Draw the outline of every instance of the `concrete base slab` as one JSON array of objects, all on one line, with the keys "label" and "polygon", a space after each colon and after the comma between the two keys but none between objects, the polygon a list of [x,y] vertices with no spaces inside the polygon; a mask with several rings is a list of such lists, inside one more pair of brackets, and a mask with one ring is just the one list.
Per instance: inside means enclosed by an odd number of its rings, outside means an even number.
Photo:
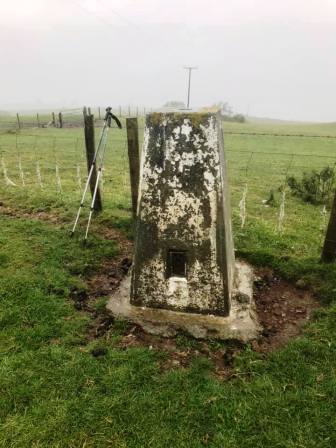
[{"label": "concrete base slab", "polygon": [[148,333],[168,337],[174,336],[180,332],[186,332],[198,339],[232,339],[246,342],[256,338],[262,329],[257,320],[253,298],[253,270],[246,262],[236,261],[234,287],[231,302],[231,308],[230,315],[226,317],[193,313],[179,312],[163,309],[135,306],[130,304],[130,286],[131,276],[129,275],[122,281],[118,289],[111,297],[106,307],[116,318],[127,320],[139,325]]}]

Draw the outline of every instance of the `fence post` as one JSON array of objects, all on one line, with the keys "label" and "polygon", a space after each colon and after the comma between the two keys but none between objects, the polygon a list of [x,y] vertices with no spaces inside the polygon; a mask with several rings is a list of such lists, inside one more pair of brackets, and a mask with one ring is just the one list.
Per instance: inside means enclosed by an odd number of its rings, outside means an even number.
[{"label": "fence post", "polygon": [[[93,162],[95,151],[94,123],[94,118],[93,114],[87,114],[85,107],[83,111],[84,119],[84,133],[85,139],[86,153],[88,173],[89,173]],[[98,212],[102,210],[102,202],[100,189],[98,185],[94,206],[94,210]],[[92,175],[90,181],[90,185],[91,195],[93,196],[96,183],[97,175],[96,166],[94,166]]]},{"label": "fence post", "polygon": [[37,112],[36,116],[37,122],[37,126],[39,129],[40,125],[39,114]]},{"label": "fence post", "polygon": [[16,116],[17,117],[18,129],[21,129],[21,124],[20,120],[19,113],[17,113]]},{"label": "fence post", "polygon": [[139,179],[140,166],[139,151],[138,126],[138,122],[137,118],[127,118],[126,121],[127,134],[128,148],[128,152],[130,175],[131,187],[132,205],[133,219],[136,219],[138,197]]},{"label": "fence post", "polygon": [[321,256],[321,261],[328,263],[332,262],[336,260],[336,191],[335,194],[332,206],[328,227],[326,233],[324,244]]},{"label": "fence post", "polygon": [[58,116],[59,118],[59,127],[62,128],[63,128],[63,119],[62,112],[59,112]]},{"label": "fence post", "polygon": [[56,124],[55,118],[55,114],[53,111],[52,114],[52,124],[55,128]]},{"label": "fence post", "polygon": [[101,118],[101,110],[99,106],[98,108],[98,115],[99,121]]},{"label": "fence post", "polygon": [[130,118],[131,114],[131,108],[129,104],[128,109],[128,115]]}]

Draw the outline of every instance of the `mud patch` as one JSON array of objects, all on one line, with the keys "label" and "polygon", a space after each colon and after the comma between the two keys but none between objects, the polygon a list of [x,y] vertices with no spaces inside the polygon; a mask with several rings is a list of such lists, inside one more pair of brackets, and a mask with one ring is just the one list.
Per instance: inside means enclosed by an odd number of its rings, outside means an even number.
[{"label": "mud patch", "polygon": [[128,272],[132,264],[132,260],[131,256],[133,248],[133,244],[117,230],[113,228],[103,228],[99,230],[101,236],[108,240],[116,241],[118,245],[118,255],[111,259],[107,259],[102,263],[100,272],[88,278],[87,281],[89,292],[89,303],[96,298],[109,295],[118,287],[121,281]]},{"label": "mud patch", "polygon": [[[309,319],[313,310],[317,309],[320,305],[309,290],[298,287],[276,275],[270,268],[256,270],[256,279],[254,283],[254,297],[259,321],[264,329],[261,336],[249,344],[254,351],[264,354],[278,349],[299,335],[303,326]],[[234,360],[245,348],[244,344],[233,341],[220,342],[216,341],[200,341],[184,335],[168,338],[146,334],[141,328],[133,324],[129,324],[122,335],[120,341],[117,345],[121,350],[133,347],[146,347],[150,350],[167,353],[166,359],[160,363],[162,371],[188,367],[194,358],[201,356],[205,357],[212,361],[215,369],[215,375],[220,378],[227,379],[240,375],[233,370]]]},{"label": "mud patch", "polygon": [[[297,286],[281,278],[268,268],[255,270],[256,279],[254,283],[254,297],[258,318],[263,328],[261,336],[250,344],[251,348],[256,352],[264,354],[278,349],[299,335],[303,326],[309,319],[313,310],[320,306],[319,302],[315,299],[310,291]],[[195,358],[202,356],[208,358],[213,363],[215,376],[226,380],[244,374],[234,372],[233,366],[235,359],[245,348],[244,344],[233,341],[220,342],[208,340],[200,341],[185,335],[170,338],[151,335],[144,332],[139,326],[128,323],[125,327],[116,346],[123,350],[135,347],[146,347],[150,350],[166,354],[160,364],[162,371],[166,371],[188,367]],[[132,244],[123,236],[120,242],[120,233],[114,229],[108,229],[103,236],[119,241],[120,253],[117,258],[105,261],[100,272],[87,280],[89,288],[87,304],[88,308],[91,312],[96,299],[104,295],[108,296],[118,287],[131,265]],[[94,315],[88,333],[88,339],[104,336],[108,339],[114,330],[114,322],[108,314]]]},{"label": "mud patch", "polygon": [[271,269],[265,268],[256,271],[257,278],[254,284],[254,296],[257,309],[258,318],[263,328],[262,336],[259,340],[252,342],[253,349],[259,352],[265,353],[281,347],[300,334],[302,327],[309,319],[313,310],[317,309],[320,305],[309,290],[300,288],[282,279],[273,273]]},{"label": "mud patch", "polygon": [[2,202],[0,202],[0,213],[6,216],[11,218],[24,219],[34,219],[42,221],[49,222],[55,224],[63,224],[64,222],[59,216],[51,212],[42,209],[38,209],[34,211],[24,210],[19,210],[8,207]]},{"label": "mud patch", "polygon": [[232,369],[235,358],[244,348],[243,344],[233,341],[228,341],[220,343],[216,341],[202,341],[196,340],[189,336],[181,335],[171,338],[150,335],[146,333],[138,326],[134,325],[130,325],[118,344],[117,347],[124,350],[136,347],[146,347],[150,350],[153,350],[161,353],[165,353],[165,359],[159,364],[162,372],[168,371],[179,368],[187,368],[196,357],[205,357],[212,361],[215,368],[215,376],[228,379],[234,375]]},{"label": "mud patch", "polygon": [[[99,272],[91,276],[86,279],[87,289],[87,295],[81,303],[81,309],[87,311],[92,315],[92,319],[88,329],[87,338],[90,340],[104,336],[113,326],[114,320],[104,307],[102,310],[97,311],[95,306],[97,301],[105,296],[108,297],[111,293],[117,289],[121,281],[128,272],[132,264],[131,253],[132,255],[133,244],[119,231],[111,227],[107,228],[99,228],[99,234],[107,240],[112,240],[117,242],[118,246],[118,255],[110,259],[105,259],[101,266]],[[76,300],[74,300],[74,306],[76,307]]]}]

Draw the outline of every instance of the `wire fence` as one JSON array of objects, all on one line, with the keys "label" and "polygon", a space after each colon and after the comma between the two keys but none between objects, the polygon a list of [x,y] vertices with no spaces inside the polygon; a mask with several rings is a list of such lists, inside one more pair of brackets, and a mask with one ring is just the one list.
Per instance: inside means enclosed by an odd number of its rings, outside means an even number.
[{"label": "wire fence", "polygon": [[[335,183],[327,196],[313,205],[304,199],[293,194],[293,190],[289,186],[289,181],[291,177],[302,183],[308,183],[309,176],[316,173],[316,180],[327,167],[331,171],[334,178],[336,162],[335,136],[326,133],[328,129],[323,129],[321,134],[307,132],[303,134],[296,133],[254,132],[233,130],[225,133],[234,216],[236,211],[237,223],[242,228],[251,223],[262,222],[268,225],[279,234],[291,234],[294,240],[301,232],[305,237],[307,254],[315,239],[315,247],[320,247],[324,239],[329,214],[330,200],[334,193]],[[306,172],[307,177],[303,179]]]},{"label": "wire fence", "polygon": [[[4,113],[0,114],[0,130],[17,130],[33,128],[74,128],[83,126],[83,109],[73,109],[69,110],[65,110],[45,112],[41,112],[33,114],[21,113]],[[152,108],[140,106],[117,106],[112,108],[113,113],[122,118],[131,117],[142,117],[152,110]],[[105,112],[105,108],[101,107],[89,109],[94,114],[96,126],[100,126],[102,125]]]},{"label": "wire fence", "polygon": [[[0,136],[0,187],[6,194],[15,195],[26,194],[28,202],[31,198],[41,197],[41,202],[47,197],[51,198],[55,197],[66,203],[69,202],[78,201],[85,183],[87,175],[87,165],[84,139],[80,137],[73,138],[67,137],[56,137],[27,135],[23,136]],[[108,142],[101,187],[105,203],[111,202],[127,209],[130,205],[130,185],[127,154],[127,144],[125,138],[114,138]]]},{"label": "wire fence", "polygon": [[[276,221],[276,226],[279,231],[283,230],[286,213],[290,210],[296,213],[299,206],[303,207],[308,205],[291,195],[291,190],[288,185],[289,178],[294,177],[300,180],[304,174],[314,171],[318,173],[327,166],[335,173],[336,163],[336,154],[330,155],[323,155],[295,153],[277,153],[264,151],[254,152],[243,150],[227,150],[227,155],[233,200],[233,204],[238,204],[241,227],[244,226],[249,217],[265,219]],[[327,198],[325,203],[320,204],[324,229],[325,225],[328,203]]]},{"label": "wire fence", "polygon": [[[286,147],[279,145],[267,151],[269,141],[258,143],[253,139],[260,138],[260,133],[243,133],[249,136],[248,140],[239,140],[239,148],[236,141],[237,133],[226,132],[226,150],[233,217],[237,226],[242,229],[252,222],[261,221],[269,225],[278,233],[293,232],[296,226],[302,226],[322,239],[326,229],[329,203],[325,202],[315,206],[305,203],[292,195],[287,181],[290,176],[302,177],[303,173],[313,170],[318,171],[328,166],[334,173],[336,166],[336,151],[330,151],[330,145],[326,144],[321,150],[322,142],[314,152],[308,144],[295,145],[296,153],[288,143]],[[45,135],[40,130],[38,134],[5,133],[0,135],[0,190],[7,196],[24,196],[28,202],[34,198],[43,201],[58,198],[64,205],[78,203],[87,175],[87,165],[83,135]],[[107,148],[101,187],[105,207],[114,207],[131,212],[131,198],[127,143],[125,131],[112,130]],[[295,135],[299,140],[316,139],[317,135],[300,137]],[[332,140],[327,136],[320,135],[320,141]],[[284,139],[293,138],[291,136],[276,134]],[[144,128],[140,127],[140,142]],[[266,134],[271,138],[274,134]]]}]

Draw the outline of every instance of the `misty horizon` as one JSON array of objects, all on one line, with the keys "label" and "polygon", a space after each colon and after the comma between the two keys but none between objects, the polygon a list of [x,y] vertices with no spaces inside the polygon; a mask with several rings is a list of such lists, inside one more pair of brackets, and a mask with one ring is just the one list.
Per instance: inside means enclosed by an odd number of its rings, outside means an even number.
[{"label": "misty horizon", "polygon": [[42,0],[13,0],[10,4],[0,1],[0,34],[2,45],[2,57],[0,109],[13,111],[80,108],[84,105],[95,106],[151,107],[157,108],[172,100],[187,102],[187,73],[183,67],[192,64],[199,68],[192,73],[191,94],[191,107],[209,106],[221,101],[230,103],[235,112],[249,116],[298,121],[336,122],[334,81],[336,65],[334,55],[336,48],[336,5],[328,0],[305,2],[301,0],[285,1],[281,4],[271,4],[265,0],[209,1],[206,8],[200,0],[170,1],[168,6],[164,1],[145,0],[141,1],[127,0],[122,3],[104,0],[60,0],[55,4]]}]

